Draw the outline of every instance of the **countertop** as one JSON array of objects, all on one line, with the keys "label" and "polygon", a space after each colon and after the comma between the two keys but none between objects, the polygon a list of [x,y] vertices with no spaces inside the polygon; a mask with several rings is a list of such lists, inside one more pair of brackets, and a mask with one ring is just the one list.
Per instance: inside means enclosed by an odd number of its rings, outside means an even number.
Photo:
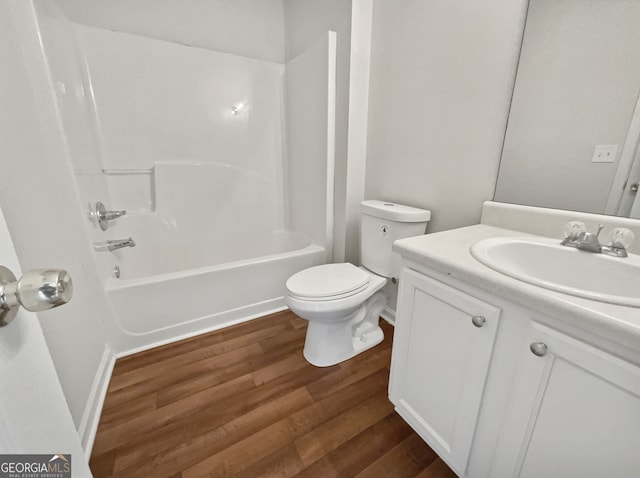
[{"label": "countertop", "polygon": [[481,224],[452,230],[399,240],[394,243],[393,250],[401,255],[422,265],[445,274],[554,318],[568,323],[572,326],[612,341],[640,353],[640,308],[620,306],[572,296],[529,284],[502,274],[489,268],[476,260],[470,253],[471,246],[480,240],[496,237],[542,237],[527,233]]}]

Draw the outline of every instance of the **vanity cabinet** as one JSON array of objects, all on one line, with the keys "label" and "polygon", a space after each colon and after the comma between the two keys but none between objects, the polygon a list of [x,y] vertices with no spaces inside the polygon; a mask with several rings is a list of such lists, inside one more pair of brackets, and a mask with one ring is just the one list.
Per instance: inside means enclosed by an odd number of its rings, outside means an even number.
[{"label": "vanity cabinet", "polygon": [[405,266],[401,279],[390,378],[390,398],[399,413],[460,477],[476,478],[547,477],[608,477],[623,478],[640,476],[640,366],[615,356],[610,344],[602,349],[578,338],[584,335],[563,333],[548,325],[561,323],[516,303],[439,273],[430,276]]},{"label": "vanity cabinet", "polygon": [[463,474],[468,460],[501,313],[499,308],[411,270],[405,269],[402,278],[394,339],[390,383],[390,398],[399,413],[434,450],[443,458],[456,473]]},{"label": "vanity cabinet", "polygon": [[637,478],[640,474],[640,454],[637,449],[640,426],[640,368],[591,346],[535,322],[531,322],[519,360],[518,374],[512,392],[509,409],[505,418],[491,476],[502,477],[594,477]]}]

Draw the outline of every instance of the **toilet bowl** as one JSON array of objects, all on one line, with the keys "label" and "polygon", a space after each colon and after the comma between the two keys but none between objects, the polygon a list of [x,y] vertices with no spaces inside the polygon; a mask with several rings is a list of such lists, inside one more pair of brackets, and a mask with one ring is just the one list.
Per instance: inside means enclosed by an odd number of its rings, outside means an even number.
[{"label": "toilet bowl", "polygon": [[294,274],[286,283],[287,294],[285,301],[289,308],[300,317],[309,321],[303,355],[311,364],[322,367],[334,365],[350,358],[380,343],[383,339],[383,333],[378,323],[379,317],[387,302],[386,296],[381,290],[387,282],[387,278],[398,277],[400,270],[400,260],[398,255],[392,252],[392,244],[397,239],[423,234],[430,217],[430,211],[383,201],[370,200],[361,202],[361,228],[360,241],[362,267],[357,267],[351,263],[328,264],[312,267]]},{"label": "toilet bowl", "polygon": [[379,317],[386,303],[386,296],[379,291],[386,284],[387,279],[370,272],[363,267],[359,268],[349,263],[321,265],[304,270],[292,276],[286,283],[287,293],[286,302],[288,307],[300,317],[309,321],[303,354],[310,364],[321,367],[334,365],[350,358],[380,343],[383,339],[383,333],[378,324]]}]

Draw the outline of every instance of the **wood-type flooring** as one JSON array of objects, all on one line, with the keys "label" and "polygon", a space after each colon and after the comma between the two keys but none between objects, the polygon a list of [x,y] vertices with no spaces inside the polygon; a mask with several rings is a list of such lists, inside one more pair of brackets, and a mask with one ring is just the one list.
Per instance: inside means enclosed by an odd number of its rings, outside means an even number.
[{"label": "wood-type flooring", "polygon": [[307,323],[288,310],[248,322],[146,351],[117,360],[107,393],[90,462],[93,476],[126,478],[143,477],[161,478],[226,477],[400,478],[456,478],[454,474],[397,414],[388,399],[388,382],[393,328],[383,322],[384,342],[346,362],[332,367],[318,368],[306,363],[302,354]]}]

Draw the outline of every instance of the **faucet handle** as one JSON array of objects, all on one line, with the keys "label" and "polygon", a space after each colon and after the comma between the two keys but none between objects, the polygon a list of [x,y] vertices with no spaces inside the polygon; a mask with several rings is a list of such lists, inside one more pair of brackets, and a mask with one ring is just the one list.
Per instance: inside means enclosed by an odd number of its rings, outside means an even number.
[{"label": "faucet handle", "polygon": [[599,224],[598,227],[597,231],[594,236],[595,236],[594,239],[598,239],[599,235],[604,227],[606,227],[602,224]]},{"label": "faucet handle", "polygon": [[580,221],[571,221],[566,223],[564,227],[564,235],[565,239],[572,240],[577,239],[579,235],[587,231],[586,225]]},{"label": "faucet handle", "polygon": [[125,215],[127,211],[123,210],[106,210],[100,219],[105,220],[107,221],[116,219],[121,217]]},{"label": "faucet handle", "polygon": [[121,217],[126,214],[126,210],[107,210],[102,202],[97,202],[94,209],[88,213],[88,217],[97,221],[100,227],[103,231],[107,230],[109,225],[108,221],[110,221]]},{"label": "faucet handle", "polygon": [[615,228],[610,235],[611,247],[626,249],[634,242],[635,238],[634,233],[630,230],[626,228]]}]

